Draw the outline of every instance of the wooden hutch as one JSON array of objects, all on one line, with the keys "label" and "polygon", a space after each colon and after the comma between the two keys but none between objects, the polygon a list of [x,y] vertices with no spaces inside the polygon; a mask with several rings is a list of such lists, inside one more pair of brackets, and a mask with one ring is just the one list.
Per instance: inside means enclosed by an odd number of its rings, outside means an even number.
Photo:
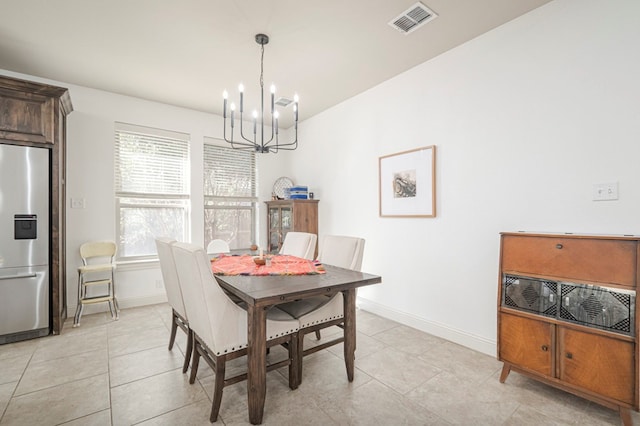
[{"label": "wooden hutch", "polygon": [[[268,239],[267,252],[275,252],[279,251],[286,235],[290,231],[312,233],[318,235],[318,204],[319,200],[299,199],[294,199],[290,200],[281,200],[267,201],[267,212],[268,224],[267,233]],[[313,256],[317,256],[317,247],[316,252]]]}]

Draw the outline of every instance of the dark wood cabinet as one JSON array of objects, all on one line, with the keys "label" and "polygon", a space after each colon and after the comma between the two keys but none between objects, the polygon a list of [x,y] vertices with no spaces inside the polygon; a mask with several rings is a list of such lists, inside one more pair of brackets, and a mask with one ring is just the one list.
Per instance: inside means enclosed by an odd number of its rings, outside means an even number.
[{"label": "dark wood cabinet", "polygon": [[278,200],[266,202],[267,206],[267,236],[268,252],[274,252],[279,251],[286,235],[290,231],[318,234],[318,200]]},{"label": "dark wood cabinet", "polygon": [[640,237],[549,234],[503,233],[501,239],[498,308],[498,359],[504,363],[500,381],[504,382],[512,370],[619,411],[623,424],[631,425],[630,409],[639,409],[637,314],[636,296],[638,277]]},{"label": "dark wood cabinet", "polygon": [[68,89],[60,87],[0,76],[0,143],[7,144],[44,147],[51,150],[50,186],[51,214],[50,227],[51,303],[52,312],[51,331],[58,335],[67,316],[66,308],[65,225],[66,133],[66,117],[73,110]]}]

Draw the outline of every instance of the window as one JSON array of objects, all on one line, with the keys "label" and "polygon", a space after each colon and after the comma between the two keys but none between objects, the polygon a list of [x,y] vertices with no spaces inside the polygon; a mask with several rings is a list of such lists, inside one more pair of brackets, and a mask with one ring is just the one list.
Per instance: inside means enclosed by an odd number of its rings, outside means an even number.
[{"label": "window", "polygon": [[231,149],[214,144],[215,139],[205,138],[204,149],[204,186],[205,248],[212,239],[221,239],[227,241],[232,249],[239,249],[248,248],[255,242],[256,228],[257,195],[256,180],[256,163],[255,152]]},{"label": "window", "polygon": [[180,241],[186,241],[189,230],[188,212],[189,204],[189,135],[180,133],[120,123],[116,123],[115,136],[115,185],[118,258],[131,260],[156,256],[155,237],[160,236],[172,237]]}]

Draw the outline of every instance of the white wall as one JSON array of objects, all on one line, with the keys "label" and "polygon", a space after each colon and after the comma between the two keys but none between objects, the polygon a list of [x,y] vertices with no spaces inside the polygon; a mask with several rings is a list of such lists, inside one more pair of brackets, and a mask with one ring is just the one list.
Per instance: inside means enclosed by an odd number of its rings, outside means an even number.
[{"label": "white wall", "polygon": [[[557,0],[419,66],[302,123],[298,156],[291,166],[294,179],[314,187],[320,201],[320,233],[358,235],[367,239],[362,270],[382,275],[383,283],[359,291],[362,307],[491,354],[495,354],[499,232],[522,230],[585,233],[640,234],[640,167],[636,166],[640,153],[640,24],[640,3],[636,0]],[[380,156],[429,145],[437,145],[437,218],[380,218],[378,214],[378,160]],[[619,201],[591,201],[592,184],[619,181]]]}]

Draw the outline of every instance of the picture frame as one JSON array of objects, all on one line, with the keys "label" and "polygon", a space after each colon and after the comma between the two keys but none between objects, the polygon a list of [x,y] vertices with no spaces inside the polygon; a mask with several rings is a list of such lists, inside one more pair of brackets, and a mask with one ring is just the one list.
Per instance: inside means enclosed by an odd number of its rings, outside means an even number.
[{"label": "picture frame", "polygon": [[432,145],[379,157],[379,217],[397,217],[432,218],[436,216],[435,159],[436,155],[436,146]]}]

